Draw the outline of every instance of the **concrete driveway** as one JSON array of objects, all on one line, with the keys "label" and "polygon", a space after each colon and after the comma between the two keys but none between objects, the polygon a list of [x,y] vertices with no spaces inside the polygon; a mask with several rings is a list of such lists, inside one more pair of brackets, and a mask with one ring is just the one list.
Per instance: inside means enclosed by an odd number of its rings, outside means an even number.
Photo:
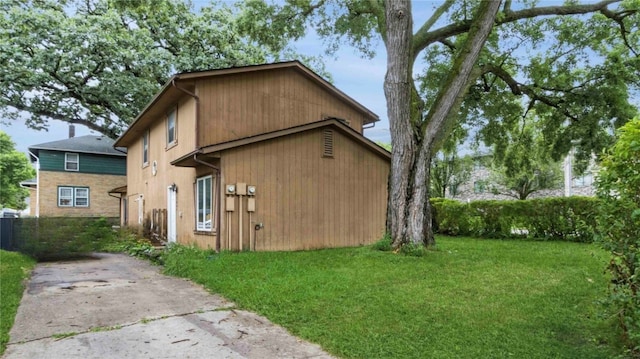
[{"label": "concrete driveway", "polygon": [[3,358],[9,359],[28,358],[251,358],[332,358],[317,345],[300,340],[261,316],[234,308],[234,304],[186,280],[162,275],[159,268],[144,261],[120,254],[95,254],[90,258],[81,260],[38,264],[33,273],[20,305],[10,336],[10,341]]}]

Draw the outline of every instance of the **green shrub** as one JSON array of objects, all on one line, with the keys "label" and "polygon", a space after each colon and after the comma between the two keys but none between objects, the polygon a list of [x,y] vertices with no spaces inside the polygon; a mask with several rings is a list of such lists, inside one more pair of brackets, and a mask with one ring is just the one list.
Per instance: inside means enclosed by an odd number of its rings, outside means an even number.
[{"label": "green shrub", "polygon": [[67,217],[41,217],[39,218],[21,218],[16,220],[14,226],[15,244],[17,250],[38,260],[50,260],[70,258],[99,250],[105,245],[115,239],[116,235],[111,226],[116,223],[118,219]]},{"label": "green shrub", "polygon": [[551,240],[561,240],[581,242],[593,242],[595,219],[599,203],[598,199],[586,197],[557,197],[526,200],[520,201],[476,201],[467,203],[451,200],[445,200],[439,199],[432,201],[434,220],[434,227],[437,233],[456,236],[471,236],[483,238],[525,238]]},{"label": "green shrub", "polygon": [[380,251],[390,251],[393,249],[392,244],[392,239],[390,235],[391,234],[386,233],[380,240],[376,242],[372,245],[372,249]]},{"label": "green shrub", "polygon": [[426,255],[429,249],[423,245],[422,244],[410,243],[406,243],[400,247],[400,253],[401,253],[407,256],[420,257],[422,257]]},{"label": "green shrub", "polygon": [[618,131],[618,139],[615,145],[603,156],[597,182],[597,192],[602,201],[598,218],[598,240],[611,254],[608,270],[612,276],[608,301],[612,308],[612,312],[617,314],[625,342],[632,356],[640,357],[640,282],[640,117],[629,122]]}]

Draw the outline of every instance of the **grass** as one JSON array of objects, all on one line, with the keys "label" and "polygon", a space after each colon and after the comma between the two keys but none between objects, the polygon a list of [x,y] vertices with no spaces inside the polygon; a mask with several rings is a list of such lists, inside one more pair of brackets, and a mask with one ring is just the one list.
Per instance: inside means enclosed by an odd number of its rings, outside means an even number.
[{"label": "grass", "polygon": [[606,295],[607,279],[603,271],[607,256],[594,245],[559,242],[505,241],[439,237],[437,250],[428,252],[419,257],[376,251],[369,247],[324,250],[303,252],[227,253],[216,254],[183,247],[175,247],[164,257],[167,273],[188,277],[235,302],[240,307],[262,314],[301,337],[319,344],[332,354],[346,358],[601,358],[617,356],[619,348],[613,323],[599,316],[603,309],[595,302]]},{"label": "grass", "polygon": [[24,281],[28,276],[35,263],[33,259],[22,254],[0,250],[0,355],[4,352],[9,341],[9,332],[13,324],[18,307],[24,291]]}]

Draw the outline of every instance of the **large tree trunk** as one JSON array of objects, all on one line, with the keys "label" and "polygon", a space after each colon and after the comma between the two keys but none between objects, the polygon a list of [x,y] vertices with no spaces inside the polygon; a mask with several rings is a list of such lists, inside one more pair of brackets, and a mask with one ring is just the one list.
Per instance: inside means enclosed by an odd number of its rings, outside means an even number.
[{"label": "large tree trunk", "polygon": [[412,22],[411,5],[409,0],[388,0],[385,4],[386,30],[385,42],[387,51],[387,71],[384,85],[392,143],[392,159],[389,183],[387,230],[392,237],[394,246],[398,247],[408,243],[431,245],[435,244],[432,228],[429,194],[429,173],[432,156],[444,133],[450,113],[458,108],[468,87],[475,63],[492,27],[501,1],[484,1],[480,5],[470,29],[465,43],[456,58],[450,74],[424,121],[412,120],[412,93],[413,89],[412,68],[416,54],[412,53]]},{"label": "large tree trunk", "polygon": [[412,17],[410,0],[391,0],[386,2],[385,11],[386,22],[387,72],[385,78],[384,86],[392,143],[392,159],[389,180],[388,207],[387,230],[393,239],[395,244],[407,237],[408,212],[411,189],[411,170],[415,163],[416,143],[411,123],[411,91],[412,87],[411,62]]}]

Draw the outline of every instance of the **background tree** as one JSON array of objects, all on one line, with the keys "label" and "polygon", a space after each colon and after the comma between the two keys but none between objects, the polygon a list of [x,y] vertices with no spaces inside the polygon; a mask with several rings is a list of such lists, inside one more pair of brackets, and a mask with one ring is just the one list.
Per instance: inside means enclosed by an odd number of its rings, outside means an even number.
[{"label": "background tree", "polygon": [[507,132],[507,144],[503,149],[494,144],[490,177],[491,191],[496,194],[501,194],[521,200],[527,199],[531,194],[547,189],[554,189],[559,187],[562,176],[561,166],[559,162],[551,159],[549,146],[538,126],[537,118],[531,114],[516,124]]},{"label": "background tree", "polygon": [[[562,5],[546,6],[531,2],[514,3],[510,0],[481,2],[445,0],[433,7],[427,19],[414,26],[411,3],[407,0],[341,1],[312,0],[278,3],[268,6],[258,1],[250,2],[243,13],[246,20],[240,28],[261,41],[276,45],[285,38],[297,39],[311,27],[326,39],[331,50],[346,42],[361,50],[365,56],[371,55],[371,44],[381,38],[387,52],[387,72],[384,84],[393,147],[388,202],[387,228],[396,247],[408,242],[434,244],[429,208],[428,183],[431,159],[456,122],[468,119],[482,124],[481,136],[503,152],[508,142],[502,123],[508,126],[532,108],[544,119],[544,131],[557,159],[569,151],[572,139],[581,139],[578,157],[590,157],[590,153],[611,143],[611,131],[629,119],[636,110],[629,103],[629,86],[638,86],[639,50],[638,11],[640,5],[637,0],[606,0],[589,3],[568,2]],[[428,83],[429,97],[421,97],[415,81],[419,77]],[[413,77],[414,65],[419,64],[426,68],[419,76]],[[254,24],[249,19],[263,19]]]},{"label": "background tree", "polygon": [[459,186],[469,181],[473,167],[473,160],[471,156],[462,154],[459,147],[467,140],[468,134],[468,129],[458,122],[443,143],[442,147],[435,155],[431,163],[429,185],[430,183],[430,197],[435,197],[446,198],[447,194],[454,199],[457,195],[459,190]]},{"label": "background tree", "polygon": [[455,153],[438,153],[434,158],[431,164],[430,175],[431,192],[430,193],[431,197],[435,197],[446,198],[448,193],[451,198],[455,198],[459,192],[459,186],[465,183],[469,180],[473,166],[473,162],[470,156],[461,156]]},{"label": "background tree", "polygon": [[27,189],[20,187],[20,182],[36,177],[35,171],[32,167],[26,155],[15,150],[15,145],[10,136],[0,130],[0,208],[9,208],[22,210],[26,208],[25,198],[30,194]]},{"label": "background tree", "polygon": [[[47,128],[50,119],[85,125],[89,128],[113,138],[121,133],[172,74],[179,72],[204,70],[276,61],[292,51],[283,45],[274,52],[239,35],[234,10],[223,3],[200,7],[197,12],[188,2],[172,0],[0,0],[0,61],[3,65],[0,74],[0,115],[7,119],[25,119],[28,126],[37,129]],[[317,68],[319,63],[308,57],[300,59]]]}]

